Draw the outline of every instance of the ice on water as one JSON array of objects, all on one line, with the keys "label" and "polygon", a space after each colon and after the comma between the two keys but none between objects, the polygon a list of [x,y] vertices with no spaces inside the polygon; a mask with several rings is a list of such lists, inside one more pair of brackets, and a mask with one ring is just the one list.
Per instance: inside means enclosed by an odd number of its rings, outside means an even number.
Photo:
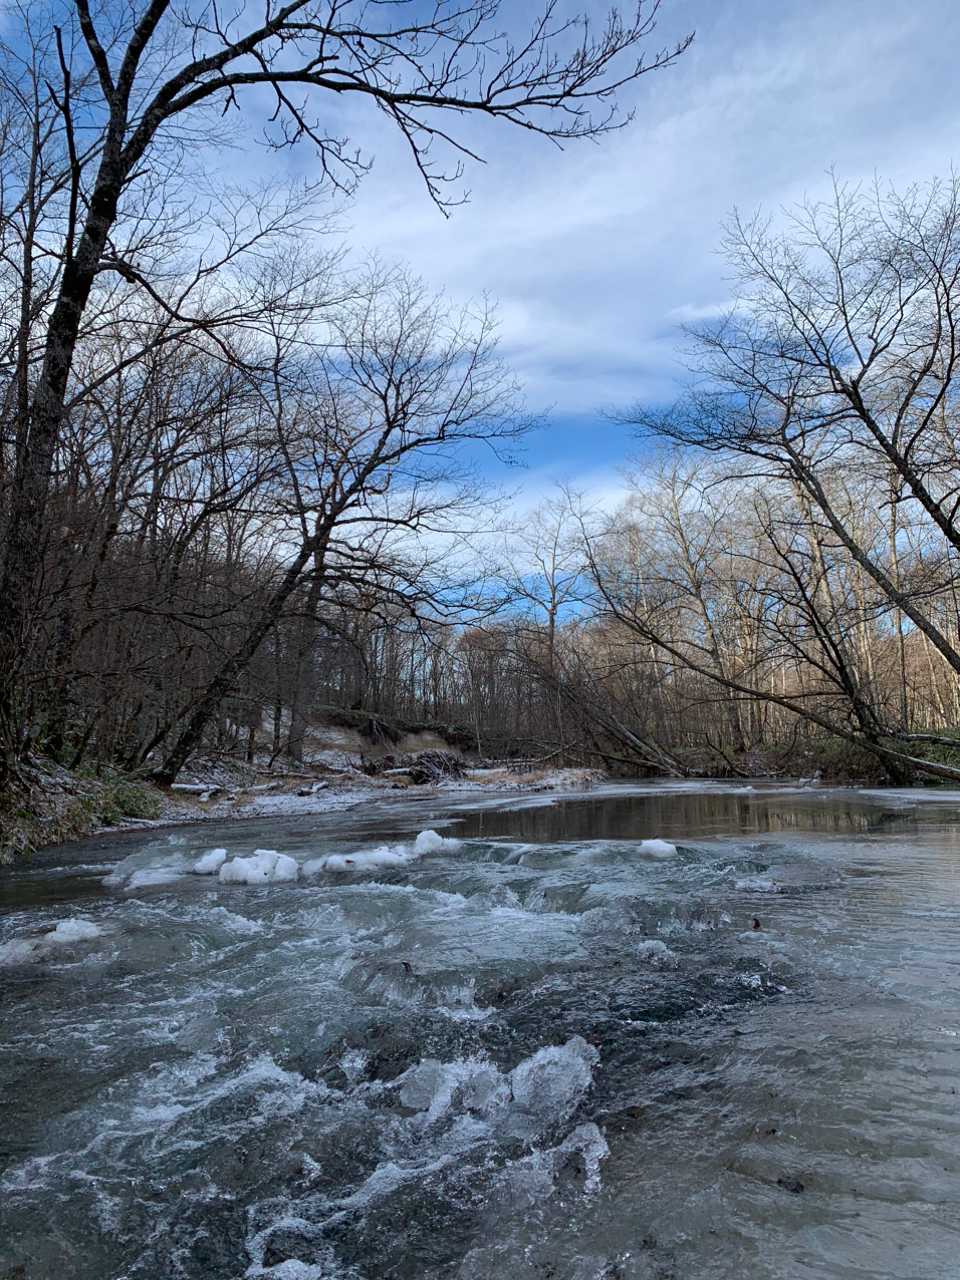
[{"label": "ice on water", "polygon": [[286,882],[296,880],[301,872],[296,859],[273,850],[256,849],[250,857],[236,857],[222,863],[219,868],[219,882],[226,884],[248,884],[255,885]]},{"label": "ice on water", "polygon": [[100,937],[103,932],[102,928],[91,921],[79,918],[72,918],[58,923],[53,931],[47,934],[47,940],[56,943],[71,943],[79,941],[87,941]]},{"label": "ice on water", "polygon": [[639,847],[642,852],[653,857],[662,858],[668,858],[674,856],[677,852],[677,845],[658,838],[652,838],[639,841]]},{"label": "ice on water", "polygon": [[284,884],[325,873],[339,874],[366,871],[403,869],[427,855],[456,852],[460,842],[439,835],[434,829],[421,830],[411,843],[385,844],[346,853],[331,853],[321,857],[302,857],[302,862],[286,852],[262,848],[247,852],[220,847],[211,848],[199,856],[177,845],[176,838],[166,847],[161,843],[144,853],[138,853],[124,860],[104,878],[104,885],[127,892],[171,886],[187,875],[214,876],[224,885],[263,885]]},{"label": "ice on water", "polygon": [[[29,1131],[0,1183],[0,1275],[17,1267],[26,1237],[50,1275],[179,1275],[188,1280],[362,1280],[393,1274],[405,1280],[587,1280],[701,1274],[761,1276],[762,1271],[703,1266],[684,1242],[730,1237],[713,1200],[710,1143],[722,1148],[715,1179],[750,1232],[755,1204],[785,1214],[814,1203],[777,1184],[799,1176],[789,1109],[767,1087],[792,1071],[790,1057],[759,1060],[754,1075],[744,1056],[767,1032],[733,1038],[742,1012],[788,996],[791,934],[778,916],[803,902],[792,890],[760,901],[750,895],[781,884],[782,866],[738,841],[705,848],[660,839],[448,839],[433,829],[368,836],[342,822],[337,836],[235,827],[213,836],[153,836],[108,877],[109,893],[74,916],[48,906],[7,926],[0,961],[8,965],[47,961],[39,969],[4,972],[33,985],[35,1004],[11,1036],[24,1079],[38,1059],[56,1123]],[[755,1076],[764,1129],[738,1129],[734,1117]],[[809,1105],[830,1105],[830,1091],[822,1088]],[[671,1204],[689,1207],[679,1226]]]},{"label": "ice on water", "polygon": [[637,954],[639,959],[647,962],[657,967],[664,967],[675,965],[678,960],[674,954],[661,939],[647,939],[640,942],[637,948]]},{"label": "ice on water", "polygon": [[308,861],[304,867],[304,872],[309,875],[321,872],[343,873],[365,871],[379,868],[402,869],[426,855],[438,853],[442,851],[453,852],[459,847],[459,841],[441,837],[436,831],[429,829],[420,832],[412,844],[382,845],[367,851],[361,851],[347,855],[331,855],[326,858]]},{"label": "ice on water", "polygon": [[193,871],[198,874],[207,875],[219,873],[222,864],[226,861],[228,854],[225,848],[218,847],[210,850],[194,864]]},{"label": "ice on water", "polygon": [[0,945],[0,965],[38,962],[61,956],[64,948],[70,948],[79,943],[89,943],[101,938],[105,932],[104,927],[84,918],[74,917],[58,922],[54,929],[42,934],[11,939]]}]

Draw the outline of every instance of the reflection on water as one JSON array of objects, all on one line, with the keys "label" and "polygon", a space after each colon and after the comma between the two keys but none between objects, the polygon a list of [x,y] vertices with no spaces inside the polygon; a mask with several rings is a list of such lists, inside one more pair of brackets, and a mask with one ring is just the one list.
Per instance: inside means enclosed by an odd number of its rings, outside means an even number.
[{"label": "reflection on water", "polygon": [[609,839],[641,839],[667,831],[692,839],[723,835],[760,835],[793,831],[824,834],[914,832],[931,823],[954,826],[960,817],[960,793],[924,792],[912,800],[907,792],[867,793],[845,789],[789,790],[762,783],[729,789],[699,790],[692,784],[675,784],[675,789],[592,795],[558,804],[495,811],[481,810],[465,815],[456,828],[458,835],[493,839],[512,838],[535,841]]},{"label": "reflection on water", "polygon": [[[0,1278],[178,1277],[265,1280],[785,1280],[823,1278],[954,1280],[960,1232],[959,794],[659,784],[564,800],[513,798],[509,808],[430,800],[347,815],[159,833],[76,846],[4,875],[0,970],[7,1050],[0,1061]],[[238,858],[271,847],[312,868],[295,881],[248,886],[193,872],[198,858],[216,844]],[[428,840],[416,857],[410,836],[429,824],[461,839],[459,847]],[[362,872],[327,872],[320,863],[325,854],[361,855]]]}]

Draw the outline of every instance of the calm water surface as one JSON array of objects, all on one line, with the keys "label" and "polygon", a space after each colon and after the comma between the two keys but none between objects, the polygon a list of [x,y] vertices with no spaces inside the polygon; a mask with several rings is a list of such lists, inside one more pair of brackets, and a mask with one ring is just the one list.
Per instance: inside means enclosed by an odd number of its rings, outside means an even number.
[{"label": "calm water surface", "polygon": [[[0,1278],[332,1280],[809,1280],[956,1280],[960,1272],[960,792],[820,790],[682,783],[606,787],[585,797],[426,797],[320,817],[180,829],[85,842],[0,873],[0,970],[4,1048],[0,1069]],[[266,847],[296,859],[297,879],[250,885],[192,873],[196,860],[218,845],[233,859]],[[455,841],[413,859],[411,841],[425,827]],[[318,865],[327,854],[353,856],[362,869],[333,872]]]}]

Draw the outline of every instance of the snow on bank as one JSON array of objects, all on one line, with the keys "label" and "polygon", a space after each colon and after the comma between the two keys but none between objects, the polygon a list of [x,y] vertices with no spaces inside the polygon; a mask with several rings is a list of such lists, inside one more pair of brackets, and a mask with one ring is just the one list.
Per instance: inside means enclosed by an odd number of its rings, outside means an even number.
[{"label": "snow on bank", "polygon": [[58,923],[55,928],[45,934],[13,939],[0,946],[0,965],[35,963],[57,955],[61,948],[73,946],[78,943],[92,942],[104,935],[106,930],[93,922],[82,918],[74,917]]}]

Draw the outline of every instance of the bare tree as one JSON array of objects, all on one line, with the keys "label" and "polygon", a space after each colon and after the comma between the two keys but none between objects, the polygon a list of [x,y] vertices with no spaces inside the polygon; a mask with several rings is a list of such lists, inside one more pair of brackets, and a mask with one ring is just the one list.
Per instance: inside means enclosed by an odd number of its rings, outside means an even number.
[{"label": "bare tree", "polygon": [[[25,642],[47,529],[49,492],[84,320],[101,280],[110,276],[155,297],[171,218],[189,219],[197,198],[183,179],[218,114],[227,115],[266,91],[274,101],[267,125],[268,141],[277,148],[305,141],[316,147],[323,172],[336,187],[348,188],[362,171],[364,163],[330,127],[331,103],[354,94],[385,113],[404,136],[433,197],[442,202],[442,183],[452,175],[433,163],[431,147],[447,144],[461,154],[470,154],[443,123],[468,114],[501,119],[556,139],[596,136],[613,126],[617,92],[644,72],[672,63],[687,41],[645,63],[637,51],[651,32],[658,2],[639,4],[627,20],[613,10],[598,32],[584,19],[563,20],[551,0],[525,36],[514,41],[501,29],[496,0],[471,0],[466,6],[441,0],[421,13],[400,2],[368,6],[360,0],[292,0],[282,5],[247,6],[227,16],[204,3],[175,6],[166,0],[135,4],[120,0],[91,8],[87,0],[65,0],[53,10],[14,9],[20,26],[4,48],[4,116],[16,134],[15,112],[26,105],[28,124],[14,142],[20,166],[0,221],[20,220],[20,304],[11,400],[17,401],[0,596],[0,714],[5,768],[9,767],[16,698],[16,655]],[[38,261],[46,269],[42,289],[33,278]],[[201,259],[200,275],[209,279],[209,265]]]},{"label": "bare tree", "polygon": [[[956,451],[958,337],[957,310],[960,300],[960,182],[954,179],[908,190],[836,188],[831,203],[805,205],[790,216],[783,231],[762,218],[733,220],[725,245],[741,287],[735,304],[718,322],[692,331],[698,380],[677,404],[663,413],[638,407],[625,416],[643,431],[730,458],[730,470],[757,476],[794,501],[805,528],[802,568],[799,543],[781,538],[775,549],[804,596],[806,624],[819,628],[833,679],[843,686],[855,723],[846,726],[804,704],[735,679],[727,687],[774,699],[849,739],[865,743],[895,771],[921,769],[947,777],[960,777],[957,767],[913,755],[909,743],[954,745],[952,737],[908,731],[901,703],[892,716],[870,688],[870,645],[857,654],[854,631],[840,626],[839,612],[908,625],[958,680],[960,673],[956,620],[944,618],[943,605],[954,578],[953,559],[960,548],[960,460]],[[864,499],[878,518],[863,518]],[[842,612],[836,602],[843,592],[849,596]]]},{"label": "bare tree", "polygon": [[319,584],[309,609],[333,586],[377,586],[399,597],[422,599],[439,592],[442,539],[453,534],[483,498],[472,467],[457,462],[456,452],[466,441],[507,442],[530,424],[521,411],[515,382],[496,358],[492,316],[445,307],[399,272],[359,287],[333,318],[331,339],[321,354],[276,366],[274,382],[261,391],[274,416],[274,428],[285,471],[284,484],[277,489],[270,530],[274,546],[288,549],[280,575],[257,615],[225,659],[153,776],[159,782],[170,782],[193,752],[224,699],[304,582]]}]

